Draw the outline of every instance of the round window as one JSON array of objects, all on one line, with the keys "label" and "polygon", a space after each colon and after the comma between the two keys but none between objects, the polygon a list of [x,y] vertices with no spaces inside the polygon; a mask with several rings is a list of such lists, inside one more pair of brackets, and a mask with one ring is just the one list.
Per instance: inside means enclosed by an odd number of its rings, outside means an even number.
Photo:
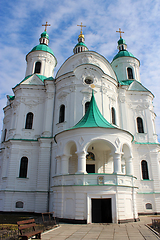
[{"label": "round window", "polygon": [[93,80],[91,79],[86,78],[85,81],[86,84],[92,84],[93,82]]}]

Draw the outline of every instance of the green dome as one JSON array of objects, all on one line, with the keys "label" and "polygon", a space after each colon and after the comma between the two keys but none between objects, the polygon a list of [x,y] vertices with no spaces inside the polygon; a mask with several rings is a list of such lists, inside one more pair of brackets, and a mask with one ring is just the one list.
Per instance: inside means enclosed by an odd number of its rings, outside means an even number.
[{"label": "green dome", "polygon": [[49,36],[45,30],[41,35],[41,38],[47,38],[49,41]]},{"label": "green dome", "polygon": [[134,57],[135,59],[134,55],[126,50],[125,50],[118,52],[118,53],[113,59],[113,61],[118,58],[121,57]]},{"label": "green dome", "polygon": [[84,44],[86,43],[80,42],[74,47],[81,46],[83,46],[87,48],[88,49],[86,45]]},{"label": "green dome", "polygon": [[125,44],[126,44],[124,39],[120,38],[118,42],[118,45]]},{"label": "green dome", "polygon": [[46,45],[44,44],[40,44],[36,46],[29,52],[38,51],[43,51],[48,52],[54,56],[54,55],[53,51]]}]

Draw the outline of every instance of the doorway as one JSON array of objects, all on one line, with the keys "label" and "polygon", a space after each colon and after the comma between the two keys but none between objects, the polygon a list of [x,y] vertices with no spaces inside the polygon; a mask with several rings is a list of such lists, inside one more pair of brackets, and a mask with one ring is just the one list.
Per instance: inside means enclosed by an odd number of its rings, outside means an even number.
[{"label": "doorway", "polygon": [[107,198],[105,199],[91,199],[92,201],[92,222],[95,223],[112,223],[112,215],[111,204],[112,206],[111,202],[111,198]]},{"label": "doorway", "polygon": [[87,173],[95,173],[95,164],[88,164],[87,163],[86,168]]}]

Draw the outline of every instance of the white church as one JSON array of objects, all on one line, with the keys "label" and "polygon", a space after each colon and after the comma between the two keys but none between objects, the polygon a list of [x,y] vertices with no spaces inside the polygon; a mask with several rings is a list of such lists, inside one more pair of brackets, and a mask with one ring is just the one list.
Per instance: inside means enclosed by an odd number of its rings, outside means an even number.
[{"label": "white church", "polygon": [[85,39],[82,30],[82,23],[77,45],[73,48],[73,54],[62,65],[53,79],[53,75],[57,60],[49,46],[49,36],[46,30],[47,22],[39,40],[40,44],[34,47],[26,56],[27,64],[25,78],[13,87],[13,96],[7,95],[7,103],[4,109],[4,114],[0,153],[0,211],[7,212],[30,212],[41,213],[53,210],[57,218],[68,221],[86,223],[119,223],[138,220],[138,214],[160,214],[160,149],[155,128],[155,115],[152,103],[154,96],[140,81],[140,61],[131,53],[127,49],[127,45],[121,35],[122,31],[119,28],[120,36],[117,54],[110,63],[105,57],[94,51],[90,51],[84,43]]}]

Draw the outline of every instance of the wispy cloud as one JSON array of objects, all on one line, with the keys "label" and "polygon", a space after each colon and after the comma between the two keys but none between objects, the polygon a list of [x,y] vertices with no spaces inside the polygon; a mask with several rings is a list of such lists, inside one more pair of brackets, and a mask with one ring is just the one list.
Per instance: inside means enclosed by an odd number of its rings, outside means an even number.
[{"label": "wispy cloud", "polygon": [[[43,0],[9,1],[1,0],[1,7],[2,11],[0,22],[3,33],[0,44],[1,52],[1,66],[0,70],[1,82],[0,96],[1,100],[1,104],[4,104],[6,94],[11,94],[13,87],[24,78],[26,64],[24,59],[26,54],[38,43],[38,39],[44,28],[40,25],[47,21],[52,25],[48,30],[50,37],[50,45],[58,61],[57,70],[60,66],[69,56],[73,54],[73,49],[76,44],[80,29],[76,26],[82,22],[88,27],[84,29],[86,44],[90,50],[96,51],[103,55],[111,62],[114,56],[117,52],[117,41],[120,37],[116,31],[120,26],[124,32],[123,36],[128,46],[128,50],[134,54],[141,61],[141,78],[142,84],[150,90],[156,96],[154,102],[157,118],[156,120],[158,133],[160,137],[160,111],[159,100],[160,85],[159,81],[160,71],[160,49],[159,45],[160,41],[160,0],[151,0],[116,0],[110,1],[102,0],[98,1],[94,0],[82,0],[78,2],[74,0],[64,0],[60,1],[56,0]],[[2,106],[0,106],[0,114],[1,122],[0,128],[2,128],[2,116],[3,118]]]}]

